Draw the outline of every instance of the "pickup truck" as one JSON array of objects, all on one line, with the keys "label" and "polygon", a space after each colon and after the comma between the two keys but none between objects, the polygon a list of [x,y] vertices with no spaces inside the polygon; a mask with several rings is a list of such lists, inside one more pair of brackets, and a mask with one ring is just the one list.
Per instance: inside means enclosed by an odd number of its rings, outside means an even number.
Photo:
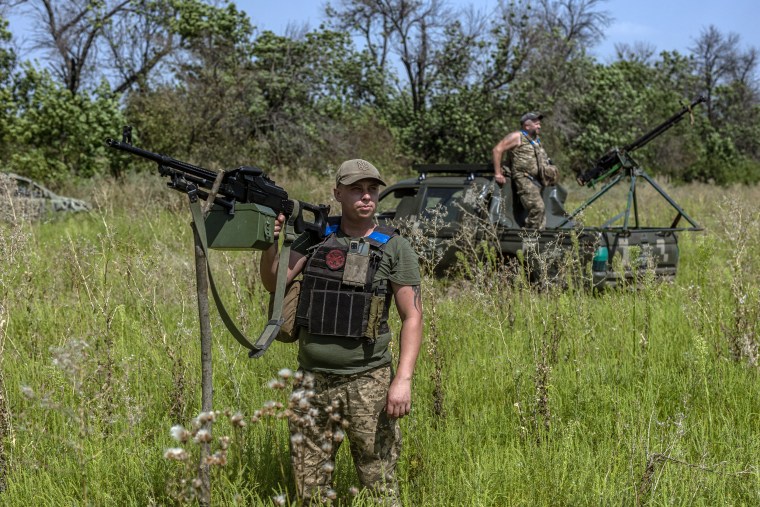
[{"label": "pickup truck", "polygon": [[[533,261],[543,254],[545,258],[557,259],[557,253],[575,255],[585,271],[590,268],[592,285],[599,288],[632,282],[648,268],[659,280],[674,280],[679,257],[677,220],[669,227],[638,227],[638,214],[632,227],[626,214],[624,225],[613,225],[614,220],[598,227],[580,226],[564,208],[568,190],[559,185],[542,188],[546,214],[546,229],[538,230],[524,228],[526,212],[516,195],[510,177],[502,188],[495,184],[491,166],[482,164],[417,165],[418,177],[402,180],[388,187],[381,193],[378,208],[379,223],[416,227],[426,237],[434,236],[434,243],[441,256],[435,270],[442,274],[457,264],[457,238],[461,237],[462,227],[491,228],[491,234],[480,234],[481,238],[498,238],[498,244],[493,245],[505,259],[514,258],[521,259],[537,273],[538,268]],[[438,225],[432,228],[430,220],[435,214]]]}]

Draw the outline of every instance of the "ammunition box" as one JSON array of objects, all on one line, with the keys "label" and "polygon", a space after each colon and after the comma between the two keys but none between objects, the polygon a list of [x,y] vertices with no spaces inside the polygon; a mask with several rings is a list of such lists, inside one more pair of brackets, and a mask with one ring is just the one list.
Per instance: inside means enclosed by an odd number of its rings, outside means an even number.
[{"label": "ammunition box", "polygon": [[271,208],[251,203],[235,204],[234,214],[229,214],[223,207],[216,205],[212,207],[205,221],[205,226],[207,234],[208,248],[222,250],[265,250],[274,243],[274,226],[276,215]]}]

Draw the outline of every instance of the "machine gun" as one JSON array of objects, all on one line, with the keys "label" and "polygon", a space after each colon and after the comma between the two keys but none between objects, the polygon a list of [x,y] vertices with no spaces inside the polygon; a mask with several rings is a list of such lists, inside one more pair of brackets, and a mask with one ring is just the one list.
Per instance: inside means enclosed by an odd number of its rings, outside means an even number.
[{"label": "machine gun", "polygon": [[[131,143],[131,127],[123,127],[122,142],[109,138],[105,141],[109,147],[147,159],[157,163],[159,174],[171,178],[167,185],[171,188],[188,194],[193,203],[197,198],[208,199],[209,194],[214,193],[214,203],[231,217],[235,215],[236,204],[255,204],[271,210],[276,217],[280,212],[289,218],[293,213],[295,202],[289,199],[286,191],[281,187],[276,185],[259,167],[243,166],[222,173],[217,191],[213,192],[214,184],[221,174],[166,156],[135,147]],[[315,205],[298,201],[297,212],[293,222],[297,234],[308,231],[318,237],[323,237],[326,229],[329,206],[323,205]],[[313,215],[313,221],[308,221],[302,216],[305,210]],[[261,250],[269,245],[263,244]],[[250,244],[261,244],[259,241]]]},{"label": "machine gun", "polygon": [[[169,177],[168,187],[188,194],[194,224],[197,231],[196,242],[200,244],[208,262],[207,248],[227,250],[265,250],[274,243],[274,227],[276,218],[281,212],[286,218],[283,247],[280,256],[287,260],[279,264],[275,292],[272,296],[272,314],[265,329],[254,343],[250,342],[234,323],[224,307],[207,263],[209,284],[222,320],[235,339],[249,350],[249,357],[261,357],[270,345],[279,335],[285,320],[283,312],[290,248],[296,234],[307,232],[320,239],[325,235],[329,206],[311,204],[289,199],[287,192],[275,184],[260,168],[244,166],[228,171],[215,172],[160,154],[137,148],[131,144],[131,126],[123,129],[121,142],[110,138],[105,141],[109,147],[156,162],[160,175]],[[201,208],[198,197],[214,203],[206,213]],[[314,216],[311,221],[304,219],[304,210]]]},{"label": "machine gun", "polygon": [[682,120],[686,113],[691,113],[692,108],[706,100],[703,96],[699,97],[649,132],[643,135],[631,143],[620,149],[615,149],[611,150],[603,156],[595,163],[594,167],[578,175],[576,179],[577,183],[582,186],[592,186],[597,182],[605,179],[611,176],[623,168],[630,168],[635,167],[635,161],[632,160],[629,154],[644,146]]}]

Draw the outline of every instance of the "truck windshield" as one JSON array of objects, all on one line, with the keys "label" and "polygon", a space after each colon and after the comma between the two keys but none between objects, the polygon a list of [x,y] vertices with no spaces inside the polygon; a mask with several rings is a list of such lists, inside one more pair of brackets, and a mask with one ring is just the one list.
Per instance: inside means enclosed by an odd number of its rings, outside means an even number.
[{"label": "truck windshield", "polygon": [[458,222],[461,211],[457,203],[461,202],[465,189],[453,187],[428,187],[424,199],[422,215],[423,219],[430,219],[438,208],[440,209],[441,219],[446,223]]},{"label": "truck windshield", "polygon": [[418,191],[417,187],[397,188],[392,192],[385,195],[379,200],[377,211],[379,218],[393,218],[397,216],[401,218],[416,214],[415,197]]}]

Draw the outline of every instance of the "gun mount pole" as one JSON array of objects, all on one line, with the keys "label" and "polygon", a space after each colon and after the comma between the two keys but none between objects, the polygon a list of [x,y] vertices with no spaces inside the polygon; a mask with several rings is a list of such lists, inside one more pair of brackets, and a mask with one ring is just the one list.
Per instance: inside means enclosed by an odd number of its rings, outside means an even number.
[{"label": "gun mount pole", "polygon": [[[200,330],[201,366],[201,412],[210,412],[213,406],[212,367],[212,333],[210,320],[208,290],[209,286],[207,258],[196,226],[192,223],[194,242],[197,298]],[[198,499],[199,505],[209,506],[211,502],[210,465],[206,462],[206,458],[210,453],[209,443],[205,442],[201,444],[200,460],[198,466],[198,473],[201,485]],[[211,432],[212,421],[208,420],[203,423],[203,428]]]},{"label": "gun mount pole", "polygon": [[[618,215],[605,223],[604,228],[624,216],[623,230],[628,230],[631,208],[634,213],[634,228],[640,228],[636,187],[639,176],[647,181],[671,206],[677,213],[671,225],[670,230],[680,230],[699,231],[704,230],[639,166],[628,167],[625,174],[629,177],[630,185],[625,209]],[[571,213],[567,215],[557,228],[561,228],[611,189],[622,181],[624,173],[617,173],[609,183],[587,200]],[[691,226],[690,228],[677,228],[680,218],[687,220]]]},{"label": "gun mount pole", "polygon": [[666,192],[648,175],[643,172],[639,175],[642,177],[665,199],[678,213],[670,227],[676,229],[678,223],[682,217],[688,221],[691,226],[692,227],[686,230],[696,231],[700,231],[704,229],[696,223]]},{"label": "gun mount pole", "polygon": [[635,228],[639,227],[637,202],[636,195],[636,176],[635,171],[631,171],[630,178],[630,183],[625,212],[623,229],[625,230],[629,229],[630,213],[632,206],[634,210],[634,216]]}]

